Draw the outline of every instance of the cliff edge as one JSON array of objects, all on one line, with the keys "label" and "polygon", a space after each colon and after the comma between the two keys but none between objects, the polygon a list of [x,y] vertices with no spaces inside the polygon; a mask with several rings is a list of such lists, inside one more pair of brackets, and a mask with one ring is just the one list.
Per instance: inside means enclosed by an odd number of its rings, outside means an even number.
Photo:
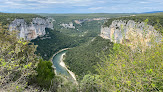
[{"label": "cliff edge", "polygon": [[101,28],[101,32],[100,36],[105,39],[109,39],[113,42],[118,43],[131,45],[129,46],[133,49],[137,47],[138,47],[138,45],[143,47],[150,46],[151,46],[151,42],[154,40],[156,42],[160,42],[162,38],[161,34],[160,34],[155,30],[153,26],[146,24],[148,23],[140,22],[139,23],[132,21],[134,20],[125,21],[127,20],[114,20],[110,26],[108,27],[103,27]]}]

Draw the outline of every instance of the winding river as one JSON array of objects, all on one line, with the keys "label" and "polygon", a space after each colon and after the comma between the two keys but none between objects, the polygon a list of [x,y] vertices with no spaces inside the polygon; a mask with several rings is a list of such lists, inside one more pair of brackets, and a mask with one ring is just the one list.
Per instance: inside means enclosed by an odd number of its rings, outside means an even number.
[{"label": "winding river", "polygon": [[67,52],[67,50],[63,50],[65,51],[62,51],[58,53],[53,57],[52,62],[53,60],[53,65],[55,66],[57,75],[59,75],[70,76],[70,75],[66,69],[60,65],[62,55]]},{"label": "winding river", "polygon": [[76,83],[76,78],[74,73],[67,69],[67,67],[66,67],[64,62],[63,61],[63,56],[66,54],[67,50],[63,50],[65,49],[62,50],[55,54],[54,55],[52,58],[52,61],[55,68],[56,72],[57,75],[61,75],[68,78],[69,79],[74,80]]}]

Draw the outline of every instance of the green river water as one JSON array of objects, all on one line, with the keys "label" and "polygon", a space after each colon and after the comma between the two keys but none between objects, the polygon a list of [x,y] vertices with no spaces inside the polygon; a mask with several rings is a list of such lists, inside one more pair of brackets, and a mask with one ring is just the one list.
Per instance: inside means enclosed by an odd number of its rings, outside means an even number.
[{"label": "green river water", "polygon": [[56,71],[57,75],[61,75],[70,77],[71,76],[65,68],[60,65],[61,60],[60,62],[60,60],[62,55],[63,54],[67,52],[67,50],[63,50],[65,51],[62,51],[55,55],[52,60],[53,61],[53,65],[56,67]]}]

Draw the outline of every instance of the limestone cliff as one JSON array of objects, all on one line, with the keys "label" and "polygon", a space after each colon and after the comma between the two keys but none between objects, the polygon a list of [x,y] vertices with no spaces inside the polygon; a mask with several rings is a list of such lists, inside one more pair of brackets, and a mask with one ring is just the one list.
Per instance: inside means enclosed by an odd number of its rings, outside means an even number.
[{"label": "limestone cliff", "polygon": [[96,18],[88,19],[90,18],[85,19],[75,20],[73,21],[77,24],[82,24],[84,22],[89,21],[87,22],[93,21],[106,20],[111,18],[107,18],[101,17],[100,18]]},{"label": "limestone cliff", "polygon": [[132,49],[134,49],[139,46],[138,45],[143,47],[150,46],[151,44],[152,39],[154,39],[154,41],[159,42],[161,41],[162,37],[151,25],[147,25],[147,24],[143,22],[137,23],[131,20],[128,21],[124,20],[114,20],[110,26],[108,27],[102,27],[101,30],[101,34],[100,36],[106,39],[110,39],[112,42],[124,44],[130,45]]},{"label": "limestone cliff", "polygon": [[53,23],[51,19],[44,19],[40,18],[36,17],[38,18],[33,18],[31,23],[29,24],[26,23],[24,19],[16,19],[10,23],[9,28],[10,31],[15,30],[19,31],[19,35],[18,33],[19,38],[23,38],[27,40],[31,40],[37,38],[38,36],[42,36],[46,34],[45,29],[45,28],[49,28],[53,29]]},{"label": "limestone cliff", "polygon": [[71,22],[67,24],[62,23],[62,24],[59,25],[62,26],[65,28],[70,28],[75,29],[75,27],[73,23]]}]

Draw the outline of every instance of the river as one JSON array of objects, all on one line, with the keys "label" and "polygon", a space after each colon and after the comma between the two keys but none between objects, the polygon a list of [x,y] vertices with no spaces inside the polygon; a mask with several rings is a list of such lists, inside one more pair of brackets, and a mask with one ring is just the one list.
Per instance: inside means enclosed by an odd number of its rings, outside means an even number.
[{"label": "river", "polygon": [[63,55],[65,55],[67,51],[68,50],[62,50],[60,51],[56,54],[53,56],[52,61],[54,66],[56,70],[56,74],[59,75],[61,75],[71,80],[75,80],[73,81],[77,82],[76,79],[75,74],[69,70],[68,70],[63,61]]}]

